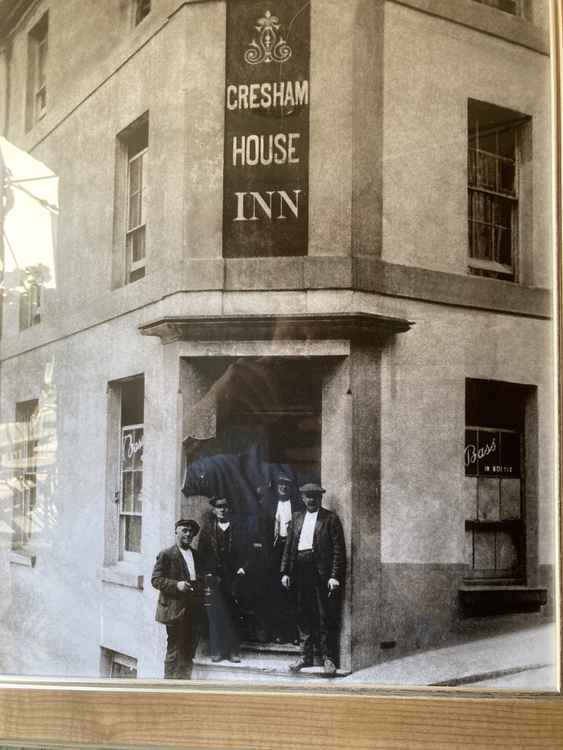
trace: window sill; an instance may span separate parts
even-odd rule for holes
[[[98,577],[102,582],[136,589],[143,590],[144,586],[144,576],[139,574],[136,567],[126,562],[121,561],[112,565],[107,565],[100,568]]]
[[[11,564],[34,568],[36,560],[36,555],[29,552],[25,550],[19,550],[17,551],[13,550],[9,552],[9,563]]]
[[[547,603],[547,589],[513,585],[482,585],[467,585],[461,586],[458,591],[463,613],[467,616],[480,616],[524,612],[536,612]]]

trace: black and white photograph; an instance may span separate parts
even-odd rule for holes
[[[135,680],[136,684],[266,686],[314,690],[421,686],[558,691],[559,476],[556,228],[551,0],[0,0],[0,674],[3,679]]]

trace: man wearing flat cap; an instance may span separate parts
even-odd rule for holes
[[[306,667],[314,666],[315,650],[322,661],[325,676],[332,677],[336,672],[336,656],[337,633],[340,611],[340,595],[345,575],[346,555],[344,537],[341,522],[335,513],[321,507],[324,490],[318,483],[307,483],[299,488],[305,509],[294,514],[288,528],[288,535],[281,562],[281,583],[286,588],[294,587],[297,595],[298,623],[302,638],[302,656],[290,667],[290,671],[297,672]]]
[[[204,526],[199,545],[199,550],[202,568],[205,578],[210,581],[212,593],[207,605],[207,613],[209,625],[209,649],[212,661],[217,662],[225,659],[235,663],[240,662],[239,610],[237,600],[237,596],[241,578],[246,576],[247,562],[244,555],[243,538],[238,520],[231,515],[231,503],[227,497],[211,497],[210,502],[212,517],[209,523]]]
[[[192,670],[193,658],[200,635],[202,613],[200,575],[198,556],[191,546],[193,540],[200,530],[199,524],[193,519],[179,519],[175,525],[176,543],[158,554],[151,578],[152,586],[159,591],[159,595],[155,619],[166,626],[167,638],[167,646],[164,664],[164,677],[168,679],[190,679]]]

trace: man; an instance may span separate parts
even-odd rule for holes
[[[324,490],[319,484],[309,483],[300,487],[301,497],[306,509],[293,515],[281,563],[282,584],[286,589],[296,586],[298,622],[302,638],[302,654],[299,660],[290,666],[290,671],[295,672],[314,664],[315,648],[322,661],[325,675],[331,677],[336,673],[336,647],[341,587],[344,581],[346,564],[344,535],[340,521],[336,514],[321,507]]]
[[[271,574],[270,595],[270,631],[275,642],[282,643],[290,642],[299,644],[297,629],[295,605],[293,592],[281,585],[279,573],[283,554],[293,513],[300,509],[292,497],[291,488],[293,483],[290,477],[284,474],[278,474],[276,482],[272,509],[274,518],[272,548],[270,567]]]
[[[239,526],[231,517],[230,501],[224,497],[215,497],[210,499],[213,517],[210,523],[204,527],[200,540],[199,551],[203,573],[212,585],[212,593],[207,605],[209,625],[209,648],[212,662],[218,662],[225,659],[235,663],[240,662],[240,640],[238,620],[238,607],[234,595],[238,577],[246,575],[246,563],[243,559],[243,542]]]
[[[200,528],[198,523],[191,519],[179,519],[175,525],[175,533],[176,543],[158,554],[151,578],[152,587],[160,591],[157,606],[155,619],[166,626],[167,638],[167,647],[164,665],[164,678],[190,679],[192,670],[193,658],[199,638],[202,612],[201,605],[199,567],[197,553],[190,547]]]

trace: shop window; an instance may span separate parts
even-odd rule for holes
[[[134,17],[133,19],[135,27],[150,13],[151,9],[151,0],[134,0],[133,7],[134,13]]]
[[[148,167],[149,123],[148,115],[146,113],[119,134],[117,139],[115,248],[120,258],[124,256],[124,263],[120,260],[119,264],[122,270],[118,275],[122,278],[115,285],[132,283],[144,277],[146,273],[146,236],[148,193]]]
[[[468,101],[468,227],[469,249],[468,265],[471,273],[511,281],[516,281],[518,269],[519,181],[520,163],[522,156],[522,135],[529,118],[517,112],[474,100]]]
[[[137,659],[127,655],[108,649],[101,647],[101,657],[100,672],[102,677],[137,679]]]
[[[497,9],[513,15],[522,15],[522,0],[474,0],[474,1]]]
[[[121,419],[119,473],[119,542],[120,560],[141,552],[142,506],[143,472],[143,430],[144,408],[144,378],[136,378],[121,384]]]
[[[12,548],[18,550],[24,549],[30,541],[31,537],[33,516],[36,505],[37,495],[37,458],[38,438],[37,434],[38,416],[38,400],[31,400],[16,404],[14,446],[14,458],[13,525]]]
[[[28,130],[45,115],[47,107],[47,73],[48,51],[48,13],[45,13],[28,34],[28,66],[26,112],[26,125]]]
[[[525,390],[521,386],[493,381],[468,380],[466,386],[466,422],[464,458],[467,519],[465,523],[467,548],[467,578],[502,583],[523,583],[526,571],[525,558],[526,543],[525,512],[525,439],[524,430]]]

